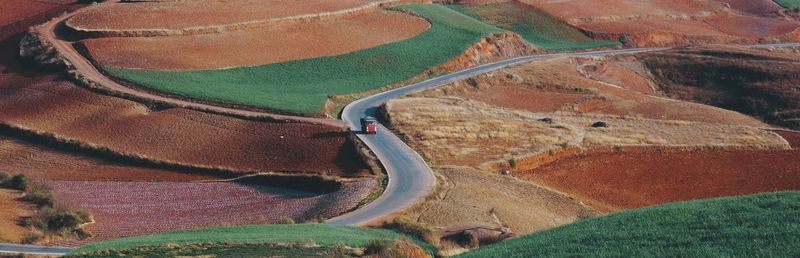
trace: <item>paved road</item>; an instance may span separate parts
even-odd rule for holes
[[[56,256],[63,255],[73,250],[72,248],[58,247],[46,247],[29,245],[9,244],[0,244],[0,254],[22,254],[22,253],[26,254],[37,255]]]

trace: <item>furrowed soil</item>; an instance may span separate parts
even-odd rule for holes
[[[670,46],[700,43],[753,42],[763,39],[780,39],[797,40],[796,30],[800,24],[795,20],[779,18],[771,18],[750,15],[737,10],[731,9],[721,2],[713,1],[669,1],[665,0],[649,1],[620,1],[612,0],[590,1],[542,1],[522,0],[520,1],[541,9],[566,22],[587,32],[594,38],[618,40],[629,46]],[[733,8],[744,8],[739,4]]]
[[[342,0],[332,1],[320,0],[298,1],[276,0],[235,0],[231,1],[212,0],[208,1],[180,1],[142,2],[108,5],[104,8],[87,11],[69,19],[67,23],[69,27],[88,29],[111,30],[152,29],[177,29],[239,23],[310,14],[329,12],[362,6],[373,1],[368,0]]]
[[[725,196],[744,195],[753,193],[800,189],[800,162],[798,150],[678,150],[626,149],[619,151],[593,151],[572,157],[565,158],[530,171],[521,172],[519,177],[563,191],[600,210],[609,212],[624,209],[630,209],[672,202]]]
[[[288,24],[278,24],[262,29],[234,32],[187,36],[159,37],[119,37],[88,39],[80,42],[87,49],[88,55],[101,65],[123,68],[135,68],[157,70],[190,70],[213,69],[259,65],[326,56],[339,55],[411,38],[427,30],[431,26],[428,22],[418,17],[401,13],[382,10],[375,10],[350,16],[318,21]]]
[[[415,206],[406,212],[406,215],[420,222],[439,228],[449,228],[470,225],[478,225],[494,227],[506,227],[516,233],[525,234],[573,222],[596,214],[593,210],[564,195],[531,183],[509,177],[489,174],[485,172],[465,167],[440,167],[435,169],[439,175],[436,191],[426,201]]]
[[[740,11],[751,14],[762,16],[777,16],[782,12],[784,8],[779,5],[771,0],[719,0],[722,2],[729,4],[731,8]]]
[[[713,46],[715,47],[698,47],[678,49],[641,55],[642,62],[653,71],[659,87],[667,96],[677,99],[697,102],[737,111],[757,117],[771,124],[800,130],[800,92],[798,88],[800,77],[796,76],[800,69],[800,58],[794,55],[777,52],[729,47]]]
[[[198,228],[239,225],[273,223],[288,218],[298,221],[320,218],[328,218],[345,212],[353,208],[377,186],[375,180],[364,180],[346,184],[338,191],[328,194],[318,194],[279,188],[229,182],[209,182],[205,183],[179,182],[110,182],[88,181],[47,181],[47,185],[54,189],[57,198],[68,206],[87,209],[93,214],[96,223],[87,227],[96,237],[82,241],[66,241],[58,244],[75,245],[117,238],[144,235],[163,232]]]
[[[35,208],[33,205],[17,200],[22,196],[19,191],[0,188],[0,230],[0,241],[5,242],[20,242],[29,231],[18,223],[24,218],[32,215]]]
[[[37,1],[2,0],[0,0],[0,4],[3,8],[0,11],[0,26],[6,26],[24,20],[41,13],[76,2],[76,0],[59,0]]]
[[[328,126],[299,123],[280,123],[251,121],[181,109],[170,109],[151,112],[147,106],[131,101],[96,94],[70,83],[53,79],[44,79],[38,82],[26,85],[4,84],[0,91],[0,109],[4,110],[0,117],[3,122],[76,140],[81,143],[108,147],[115,152],[132,154],[148,159],[208,167],[218,167],[247,172],[275,172],[325,174],[352,176],[364,175],[367,171],[365,165],[358,157],[354,146],[340,129]]]

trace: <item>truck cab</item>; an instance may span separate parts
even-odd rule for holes
[[[377,132],[378,125],[378,121],[376,118],[372,117],[362,117],[361,120],[361,124],[362,132],[369,134],[376,134]]]

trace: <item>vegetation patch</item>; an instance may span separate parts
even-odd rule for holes
[[[365,91],[412,78],[463,53],[465,49],[485,35],[506,32],[440,5],[411,5],[398,7],[402,11],[414,12],[427,18],[432,25],[429,30],[413,38],[343,55],[316,58],[251,67],[215,70],[179,72],[171,71],[138,70],[104,67],[105,71],[116,77],[150,88],[192,98],[252,106],[265,109],[300,114],[318,114],[329,96]]]
[[[166,245],[140,247],[122,250],[103,250],[87,253],[66,256],[68,257],[220,257],[294,257],[351,257],[352,250],[343,245],[329,246],[312,246],[300,244],[280,245],[282,244],[268,243],[255,244],[241,243],[236,244],[230,243],[204,243],[200,244],[174,245],[164,244]]]
[[[777,3],[782,6],[786,8],[800,8],[800,0],[773,0]]]
[[[669,204],[614,214],[609,216],[585,220],[572,224],[475,250],[458,257],[574,257],[579,256],[606,257],[692,257],[702,256],[773,257],[797,257],[800,253],[796,245],[800,240],[800,218],[796,215],[800,207],[800,192],[778,192],[739,197],[733,197]]]
[[[123,250],[146,246],[158,246],[166,244],[182,245],[206,243],[312,243],[319,246],[333,246],[339,244],[343,244],[347,246],[360,248],[365,247],[373,240],[380,240],[393,241],[403,235],[392,230],[358,228],[324,224],[276,224],[274,225],[254,225],[220,228],[215,228],[181,231],[177,231],[146,236],[117,239],[86,245],[72,252],[72,254],[80,254],[91,253],[101,250]]]
[[[513,2],[503,3],[459,5],[447,5],[452,9],[460,12],[492,25],[515,32],[534,45],[551,50],[562,51],[619,46],[620,42],[594,40],[577,29],[563,23],[546,13],[525,4]]]

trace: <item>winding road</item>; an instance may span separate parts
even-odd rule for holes
[[[65,14],[40,28],[46,40],[52,42],[55,48],[79,71],[90,80],[111,92],[156,102],[166,103],[175,106],[215,113],[238,116],[308,122],[332,125],[341,127],[348,126],[355,131],[360,131],[359,119],[363,116],[374,116],[379,106],[388,101],[411,93],[441,86],[451,82],[517,64],[548,59],[571,56],[585,56],[590,57],[629,54],[664,50],[668,48],[643,48],[599,51],[576,53],[565,53],[524,56],[482,65],[377,94],[356,101],[345,107],[342,113],[342,121],[326,119],[288,116],[219,106],[176,99],[159,95],[122,85],[104,75],[88,60],[73,47],[71,42],[59,39],[55,31],[58,25],[73,14]],[[327,223],[346,225],[362,225],[400,212],[428,194],[436,182],[431,169],[421,156],[407,145],[397,136],[381,125],[378,134],[374,135],[359,134],[358,136],[376,155],[386,170],[388,177],[388,184],[383,194],[373,202],[356,210],[328,220]],[[0,253],[20,253],[53,255],[66,254],[71,248],[0,244]],[[748,46],[755,48],[778,47],[800,47],[800,43],[783,43]]]

